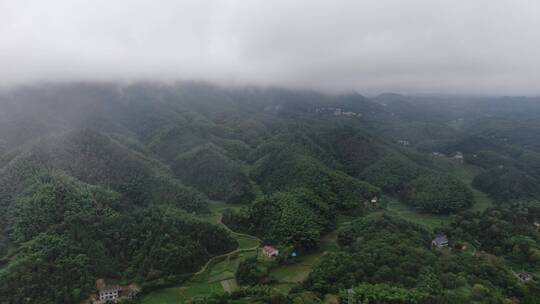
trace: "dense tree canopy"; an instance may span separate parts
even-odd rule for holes
[[[445,214],[460,211],[466,209],[474,204],[474,197],[472,191],[464,183],[453,177],[442,175],[424,175],[414,180],[408,184],[404,196],[404,201],[408,204],[422,212]]]
[[[322,199],[309,190],[303,189],[299,189],[289,192],[278,192],[260,199],[245,211],[240,213],[229,213],[224,216],[224,222],[242,230],[246,230],[257,235],[270,242],[277,242],[295,246],[299,249],[308,250],[314,249],[318,247],[321,234],[326,231],[331,227],[333,218],[333,211]]]
[[[0,298],[10,303],[16,303],[22,297],[45,303],[78,302],[92,289],[96,277],[110,277],[128,281],[137,281],[161,285],[180,280],[179,275],[196,271],[209,257],[232,250],[237,245],[225,230],[194,218],[176,207],[156,207],[132,211],[120,194],[97,187],[88,185],[62,174],[47,174],[39,177],[16,202],[12,212],[12,238],[20,247],[6,268],[0,271]]]
[[[178,176],[187,184],[196,188],[209,196],[209,198],[217,200],[222,200],[233,203],[249,203],[255,198],[248,178],[245,174],[241,164],[229,158],[226,151],[214,145],[210,144],[204,146],[198,147],[185,153],[178,155],[174,161],[172,167],[173,172]]]
[[[365,169],[361,174],[362,178],[385,191],[385,192],[394,194],[404,190],[408,183],[416,178],[426,171],[411,161],[403,157],[399,158],[395,156],[388,156],[374,163]]]
[[[379,303],[396,304],[413,304],[424,303],[427,295],[414,289],[408,289],[382,284],[362,284],[357,287],[349,289],[341,293],[341,298],[352,304],[356,303],[361,304],[375,304]]]
[[[540,235],[535,225],[535,223],[540,216],[540,203],[536,202],[516,202],[514,203],[509,203],[488,209],[482,213],[464,213],[454,216],[448,228],[444,229],[444,232],[451,236],[477,245],[480,249],[490,253],[505,257],[521,267],[536,269],[540,268]]]
[[[512,167],[503,167],[489,170],[476,176],[472,183],[474,187],[485,192],[498,201],[533,200],[536,198],[540,197],[540,184],[538,180],[524,172]]]
[[[211,258],[235,250],[239,245],[217,221],[222,210],[209,205],[208,199],[245,204],[241,209],[234,205],[222,214],[222,221],[234,231],[258,235],[264,243],[277,246],[284,255],[275,262],[296,263],[289,253],[320,257],[306,281],[293,286],[287,295],[270,286],[272,274],[255,259],[239,260],[236,275],[241,285],[259,285],[201,299],[202,303],[316,303],[345,298],[350,287],[364,303],[507,303],[518,298],[523,304],[538,303],[540,247],[536,223],[540,221],[538,181],[540,177],[540,110],[538,100],[490,99],[482,100],[417,97],[386,94],[370,99],[357,94],[334,95],[269,88],[226,89],[198,83],[170,85],[140,84],[121,86],[106,84],[77,84],[23,89],[0,95],[0,283],[0,303],[78,303],[93,290],[96,277],[123,284],[137,282],[145,292],[161,286],[179,286]],[[472,212],[463,212],[475,203],[468,182],[476,175],[472,185],[496,199],[493,206],[488,198]],[[435,232],[447,235],[450,240],[449,248],[430,248]],[[405,211],[383,203],[397,197],[413,208]],[[431,227],[430,214],[417,215],[413,212],[436,213],[442,227]],[[528,272],[533,278],[524,284],[515,277],[518,271]],[[356,112],[341,116],[337,110]],[[424,227],[403,219],[418,220]],[[369,203],[376,196],[381,203]],[[333,243],[337,227],[337,245]],[[453,157],[463,152],[463,159]]]
[[[360,298],[368,303],[388,303],[375,300],[395,296],[396,303],[407,303],[404,299],[419,303],[503,303],[512,296],[527,297],[530,292],[534,292],[534,287],[527,288],[518,282],[514,275],[504,263],[504,259],[482,256],[473,256],[468,253],[458,252],[450,254],[444,249],[430,249],[431,233],[416,225],[395,217],[384,214],[372,214],[351,224],[350,227],[342,229],[339,234],[340,244],[347,247],[344,251],[325,255],[312,272],[305,284],[306,288],[321,294],[341,292],[342,297],[346,297],[348,288],[356,290]],[[365,284],[356,288],[361,283]]]
[[[357,207],[365,201],[380,194],[379,189],[365,182],[355,179],[350,176],[338,171],[334,171],[327,167],[318,160],[305,154],[301,154],[289,149],[284,149],[267,154],[257,162],[252,173],[253,178],[266,192],[285,191],[297,188],[305,188],[311,190],[327,203],[338,209],[345,209]]]

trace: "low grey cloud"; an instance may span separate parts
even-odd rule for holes
[[[540,1],[534,0],[305,0],[195,0],[191,1],[155,0],[57,0],[53,1],[25,0],[1,0],[0,8],[0,86],[45,82],[80,81],[122,81],[157,80],[161,81],[202,80],[223,84],[242,85],[282,86],[334,91],[357,91],[370,94],[388,91],[409,93],[540,95]]]

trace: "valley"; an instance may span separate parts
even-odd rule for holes
[[[512,110],[521,112],[518,131],[511,128],[516,119],[501,100],[445,100],[447,104],[424,97],[389,95],[368,98],[355,93],[338,95],[280,89],[227,89],[205,84],[182,83],[174,85],[135,84],[119,88],[112,84],[88,84],[53,86],[44,94],[41,88],[17,91],[0,98],[5,114],[0,117],[0,206],[5,212],[0,215],[0,295],[10,301],[22,293],[40,303],[78,303],[97,293],[96,282],[102,279],[114,286],[140,286],[139,294],[129,301],[146,304],[211,303],[320,303],[345,299],[348,292],[385,294],[422,303],[470,303],[488,297],[492,303],[504,303],[513,298],[529,301],[535,297],[540,269],[540,235],[535,225],[540,221],[538,147],[516,133],[536,134],[540,112],[536,100],[523,99]],[[264,246],[270,246],[277,256],[270,258],[261,253]],[[73,95],[84,102],[72,104]]]

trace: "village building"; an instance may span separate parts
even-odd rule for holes
[[[397,143],[403,146],[409,146],[410,144],[411,143],[407,140],[400,139],[402,140],[398,140]]]
[[[112,286],[107,286],[102,289],[98,290],[99,295],[99,299],[102,301],[111,301],[115,302],[119,299],[121,290],[120,286],[114,285],[110,285]]]
[[[315,107],[315,112],[321,114],[332,114],[335,116],[339,116],[356,117],[356,116],[360,117],[361,115],[362,114],[351,111],[345,111],[341,108],[329,107],[317,107],[316,109]]]
[[[437,247],[439,248],[448,246],[448,242],[449,244],[447,237],[443,235],[439,236],[436,237],[436,238],[432,240],[432,246]]]
[[[96,282],[96,287],[97,291],[98,299],[101,303],[106,303],[107,301],[114,302],[118,301],[118,300],[120,296],[121,287],[117,285],[107,285],[104,279],[97,279]]]
[[[464,155],[460,152],[456,152],[455,156],[454,154],[454,159],[458,161],[463,162],[464,158]]]
[[[343,116],[355,116],[358,115],[354,112],[349,111],[345,111],[340,114]]]
[[[436,157],[446,157],[446,155],[442,153],[438,152],[433,152],[432,155]]]
[[[133,299],[140,289],[134,284],[128,286],[114,285],[107,285],[104,279],[97,279],[96,282],[97,296],[95,301],[91,301],[95,304],[111,303],[111,302],[115,303],[121,300],[126,299]]]
[[[533,277],[529,274],[525,272],[519,272],[515,274],[518,279],[523,283],[525,283],[531,280],[532,278]]]
[[[373,197],[372,199],[364,201],[364,206],[367,207],[377,207],[379,200],[377,197]]]
[[[271,246],[267,245],[262,248],[262,250],[264,255],[270,258],[273,257],[277,257],[279,254],[279,250]]]

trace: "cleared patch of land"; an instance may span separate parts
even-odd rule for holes
[[[447,225],[450,221],[449,216],[441,215],[436,215],[424,213],[420,213],[415,210],[407,205],[401,202],[397,199],[392,197],[383,197],[382,201],[386,204],[386,209],[390,212],[395,214],[405,219],[410,221],[424,226],[427,228],[432,229],[443,226]]]

